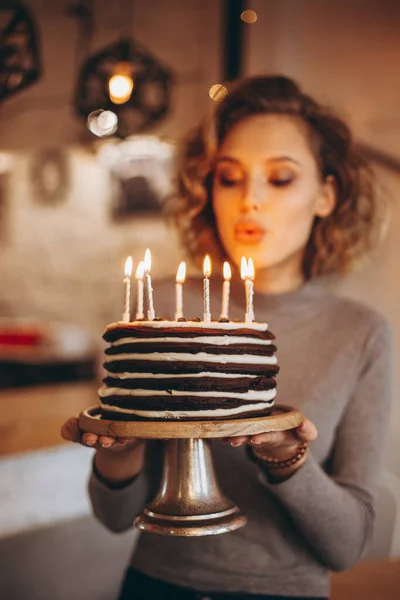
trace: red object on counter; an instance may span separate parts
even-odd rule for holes
[[[40,345],[43,341],[45,336],[44,336],[43,332],[36,330],[22,331],[12,330],[0,331],[0,345],[13,346],[22,346],[29,347],[36,346]]]

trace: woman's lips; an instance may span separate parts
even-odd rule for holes
[[[260,226],[259,224],[251,222],[237,224],[234,231],[234,236],[236,241],[240,243],[251,244],[256,244],[260,242],[266,233],[265,229]]]

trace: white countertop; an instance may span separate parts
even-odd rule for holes
[[[86,515],[91,512],[87,492],[87,482],[91,466],[93,450],[72,444],[33,452],[17,454],[0,458],[0,538],[18,533]]]

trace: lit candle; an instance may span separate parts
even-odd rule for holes
[[[246,306],[246,310],[245,312],[247,315],[247,308],[248,288],[248,284],[247,271],[248,273],[247,261],[245,257],[242,257],[241,262],[240,272],[241,278],[244,282],[245,286]]]
[[[253,301],[254,295],[254,282],[255,272],[253,260],[249,257],[247,265],[247,275],[248,287],[247,292],[246,313],[246,317],[245,319],[246,323],[251,323],[254,319],[254,305]]]
[[[136,271],[135,278],[137,281],[137,304],[136,319],[138,320],[144,318],[144,309],[143,305],[144,293],[144,286],[143,277],[144,279],[145,266],[142,260],[138,265]]]
[[[241,259],[241,263],[240,272],[241,278],[244,282],[247,278],[247,269],[248,271],[247,265],[247,261],[245,257],[242,257]]]
[[[253,284],[254,276],[254,265],[252,260],[250,258],[248,264],[244,257],[242,257],[241,262],[241,277],[245,284],[246,304],[245,323],[251,323],[254,317],[253,308],[253,298],[254,288]]]
[[[229,301],[230,291],[231,269],[229,264],[226,260],[223,265],[223,271],[224,279],[222,293],[222,303],[220,319],[229,319]]]
[[[185,280],[186,274],[186,264],[182,261],[179,266],[176,277],[176,305],[175,320],[183,318],[183,284]]]
[[[145,277],[147,297],[147,316],[149,321],[154,320],[155,316],[153,301],[153,292],[151,282],[151,278],[150,274],[151,268],[151,254],[148,248],[145,253],[144,261],[145,271]]]
[[[131,285],[132,263],[132,257],[130,256],[126,259],[125,266],[125,275],[124,282],[125,286],[124,309],[122,317],[123,322],[130,322],[130,293]]]
[[[203,317],[205,322],[211,322],[210,299],[210,280],[209,280],[211,273],[211,264],[210,257],[207,255],[204,260],[203,267],[204,281],[203,279],[204,299],[204,312]]]

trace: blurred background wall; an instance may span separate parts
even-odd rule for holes
[[[186,131],[201,118],[213,102],[208,90],[224,80],[225,21],[229,16],[229,3],[221,0],[156,0],[72,2],[65,0],[30,0],[27,4],[35,20],[40,40],[42,76],[34,85],[0,103],[0,322],[5,323],[51,323],[59,344],[73,353],[77,347],[97,345],[105,325],[118,317],[121,308],[123,267],[126,256],[132,254],[135,267],[147,247],[152,249],[154,277],[173,276],[183,255],[174,233],[157,213],[114,214],[121,190],[107,152],[118,146],[116,138],[98,138],[88,131],[85,119],[76,116],[74,101],[79,70],[86,59],[128,32],[172,71],[174,79],[171,107],[166,117],[142,133],[175,145]],[[375,544],[375,556],[400,556],[400,405],[399,401],[400,291],[398,259],[400,251],[400,213],[398,199],[400,188],[400,80],[396,75],[400,57],[400,3],[396,0],[250,0],[245,7],[256,11],[257,22],[243,25],[242,74],[279,73],[294,77],[322,102],[336,107],[352,126],[357,140],[369,147],[382,196],[390,200],[391,216],[385,241],[362,268],[344,280],[331,283],[338,291],[373,305],[389,318],[395,335],[396,364],[395,399]],[[121,573],[117,567],[132,545],[131,535],[119,541],[106,535],[88,516],[89,508],[84,490],[85,474],[90,465],[89,453],[59,445],[58,428],[64,418],[93,403],[95,388],[93,371],[87,383],[71,383],[67,391],[48,386],[30,395],[29,389],[0,391],[0,400],[5,408],[0,419],[0,520],[0,596],[8,599],[29,598],[100,598],[98,587],[103,584],[104,598],[109,597]],[[44,170],[48,156],[58,156],[64,175],[61,186],[47,199],[40,196],[44,178],[53,176]],[[90,4],[94,11],[91,35],[83,33],[82,19],[76,18],[76,6]],[[80,575],[80,593],[73,584],[78,564],[87,571]],[[100,549],[109,543],[113,549],[114,563]],[[51,497],[52,489],[62,490],[55,504]],[[36,572],[47,563],[46,575],[36,578]],[[43,508],[43,490],[49,503]],[[110,569],[95,568],[108,562]]]
[[[37,84],[10,99],[1,106],[0,148],[3,152],[3,172],[9,173],[3,218],[5,222],[0,243],[1,314],[9,316],[28,315],[75,322],[98,334],[107,322],[116,318],[115,309],[121,297],[121,274],[126,256],[132,254],[136,265],[147,247],[152,246],[154,276],[173,274],[180,257],[173,242],[173,231],[167,229],[160,218],[131,218],[117,224],[112,221],[113,189],[109,170],[99,163],[99,144],[95,145],[95,137],[87,132],[85,122],[76,117],[72,104],[79,68],[86,57],[79,54],[79,20],[67,16],[67,9],[74,3],[61,0],[32,0],[29,4],[40,28],[43,66],[43,77]],[[220,78],[220,4],[211,0],[173,1],[153,0],[150,4],[139,0],[133,3],[131,34],[174,71],[175,79],[170,115],[150,132],[174,142],[199,119],[211,101],[207,91]],[[32,168],[43,149],[60,150],[65,156],[68,181],[62,200],[44,203],[35,195]],[[90,52],[95,53],[120,37],[121,13],[126,3],[95,0],[94,7],[95,23]],[[170,255],[165,256],[166,245]]]

